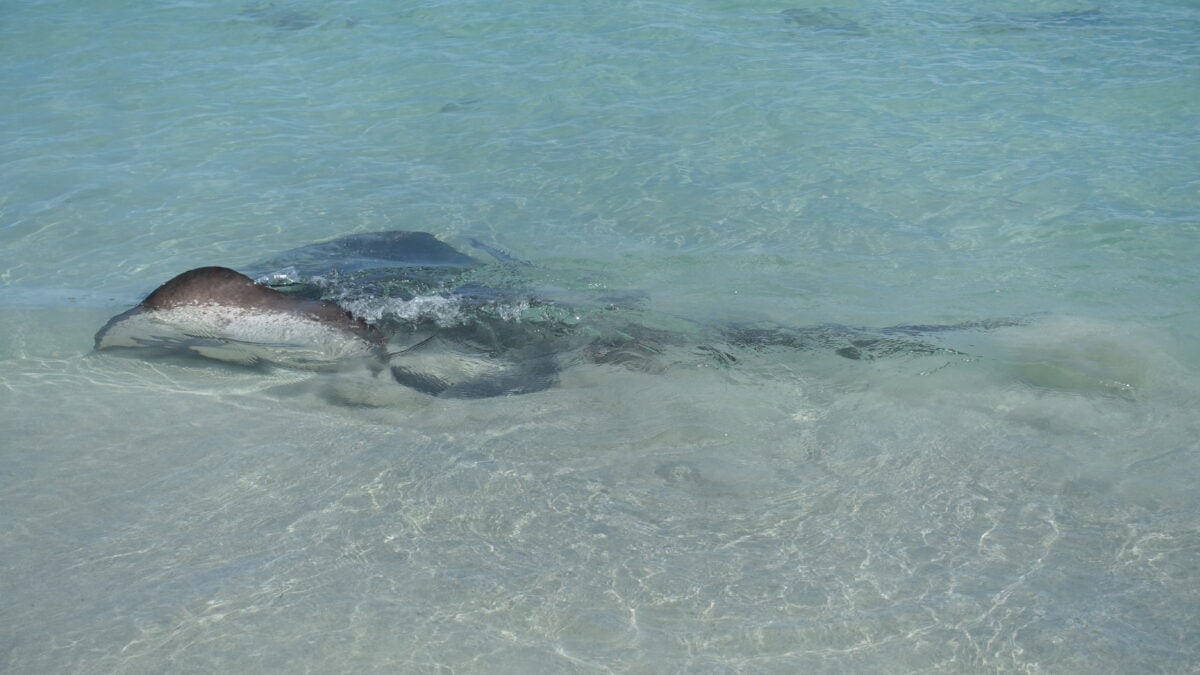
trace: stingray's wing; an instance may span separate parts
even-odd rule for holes
[[[426,394],[448,398],[483,398],[530,393],[550,388],[557,380],[558,367],[553,355],[540,350],[511,352],[502,358],[471,347],[463,343],[431,336],[406,349],[391,354],[392,363],[391,374],[398,383]]]
[[[248,365],[267,363],[289,367],[320,370],[334,368],[349,360],[380,357],[379,346],[351,332],[326,325],[309,317],[290,313],[261,311],[215,305],[155,310],[140,306],[114,317],[95,335],[96,350],[134,351],[141,356],[164,355],[195,355],[219,361]]]
[[[136,307],[111,319],[95,336],[95,349],[119,352],[133,352],[140,356],[161,355],[194,355],[221,361],[246,365],[255,365],[264,362],[262,348],[283,349],[283,345],[268,346],[211,335],[194,334],[173,323],[160,320],[155,312]]]

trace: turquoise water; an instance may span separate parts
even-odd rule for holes
[[[1200,448],[1200,310],[1200,10],[1191,2],[685,2],[133,3],[26,2],[0,5],[0,569],[0,670],[22,672],[296,671],[421,672],[1190,671],[1200,659]],[[655,373],[579,363],[552,390],[499,400],[443,401],[396,389],[373,409],[333,404],[310,374],[119,359],[90,353],[94,331],[164,280],[196,265],[244,266],[282,250],[358,231],[425,230],[462,248],[473,237],[526,259],[539,289],[573,298],[609,292],[643,294],[645,315],[694,321],[883,326],[1024,317],[1026,324],[954,336],[955,354],[860,362],[817,353],[743,352],[732,367],[667,366]]]

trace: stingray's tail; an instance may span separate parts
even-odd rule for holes
[[[804,351],[825,350],[851,360],[870,360],[892,356],[913,356],[939,354],[962,355],[959,351],[933,342],[933,336],[944,333],[985,330],[1028,324],[1028,319],[1010,318],[963,322],[954,324],[915,324],[875,328],[828,324],[799,328],[794,328],[771,324],[755,324],[732,326],[722,330],[722,337],[734,346],[758,350],[781,347]]]

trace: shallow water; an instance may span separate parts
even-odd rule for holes
[[[0,669],[11,672],[196,670],[786,672],[811,671],[1188,671],[1200,658],[1200,531],[1197,526],[1200,251],[1200,13],[1189,3],[781,3],[777,2],[449,3],[30,3],[0,9],[0,285],[0,597]],[[94,331],[167,278],[196,265],[246,266],[282,250],[345,234],[390,229],[426,230],[465,250],[473,237],[529,262],[530,283],[565,306],[611,295],[640,298],[641,317],[659,327],[765,322],[790,326],[932,324],[1019,317],[1025,324],[938,336],[954,352],[858,362],[819,352],[741,350],[731,366],[696,357],[689,347],[663,355],[661,373],[577,363],[547,392],[473,401],[443,401],[364,378],[115,358],[90,353]]]

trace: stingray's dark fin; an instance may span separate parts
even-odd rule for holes
[[[451,387],[449,383],[434,376],[414,372],[399,366],[392,366],[390,370],[394,379],[400,384],[420,392],[433,396],[438,396]]]

